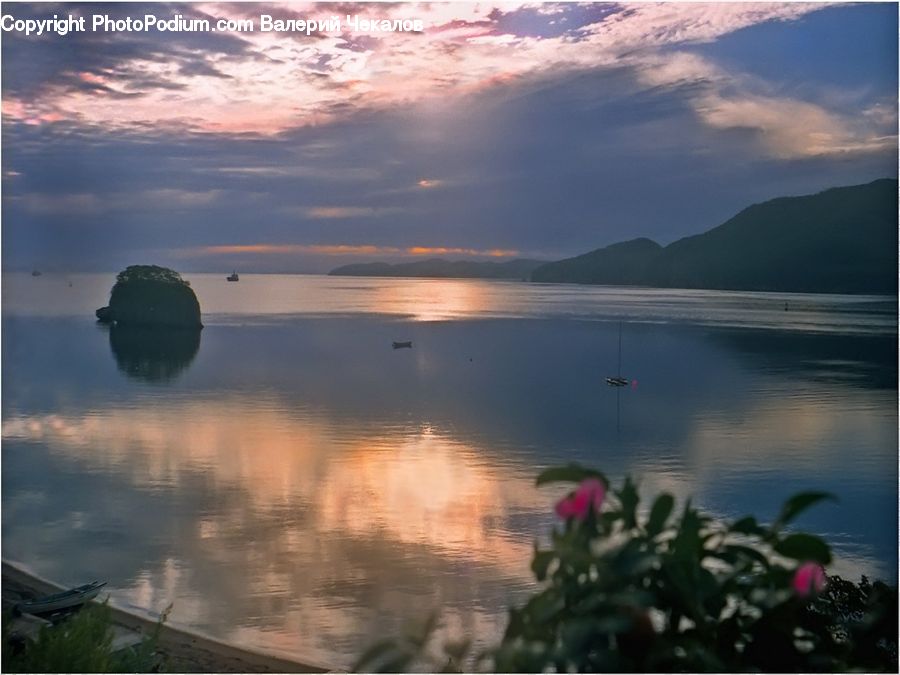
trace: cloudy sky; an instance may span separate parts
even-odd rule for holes
[[[753,202],[897,175],[897,4],[511,4],[507,3],[349,4],[3,4],[3,12],[17,19],[85,15],[255,19],[256,32],[94,32],[29,36],[12,31],[2,33],[2,259],[5,269],[115,271],[130,263],[159,263],[184,271],[319,271],[357,260],[396,260],[438,255],[451,258],[565,257],[632,237],[647,236],[664,243],[711,228]],[[279,34],[258,31],[259,14],[283,18],[367,17],[423,19],[424,32]]]

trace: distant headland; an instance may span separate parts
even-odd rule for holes
[[[513,279],[526,279],[537,282],[704,289],[791,292],[897,294],[898,180],[886,178],[862,185],[833,188],[813,195],[778,198],[748,207],[724,223],[702,234],[686,237],[664,247],[646,237],[618,243],[578,256],[546,264],[533,260],[515,260],[504,263],[461,261],[454,262],[438,259],[397,264],[375,263],[348,265],[330,271],[331,275]]]

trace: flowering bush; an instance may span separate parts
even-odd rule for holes
[[[818,491],[799,494],[786,501],[774,523],[762,526],[752,515],[729,523],[703,515],[688,502],[676,513],[673,495],[662,493],[642,514],[638,490],[629,477],[615,490],[601,473],[572,465],[544,471],[537,479],[538,486],[561,481],[576,487],[555,506],[562,524],[552,532],[548,548],[536,546],[531,567],[542,587],[522,607],[512,608],[502,643],[479,660],[500,672],[580,672],[783,671],[896,670],[897,593],[882,584],[853,584],[825,576],[824,567],[832,561],[829,546],[817,536],[785,529],[803,510],[832,496]],[[378,669],[386,657],[394,670],[408,666],[428,641],[428,630],[414,640],[377,644],[356,666]],[[447,665],[459,667],[463,662],[448,651]]]

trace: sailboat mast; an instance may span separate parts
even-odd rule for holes
[[[617,376],[621,377],[621,357],[622,335],[622,323],[620,320],[619,325],[618,348],[618,355]]]

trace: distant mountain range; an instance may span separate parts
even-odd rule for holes
[[[503,263],[462,261],[454,262],[437,259],[398,264],[376,263],[349,265],[332,270],[331,275],[524,279],[542,282],[708,289],[844,293],[896,293],[898,280],[898,180],[882,179],[863,185],[833,188],[814,195],[780,198],[750,206],[721,225],[701,234],[684,238],[664,247],[649,239],[640,238],[607,246],[575,257],[549,263],[532,260],[515,260]]]
[[[709,289],[850,293],[896,293],[898,277],[897,256],[898,232],[898,180],[882,179],[864,185],[835,188],[810,196],[779,198],[748,207],[724,223],[704,233],[681,239],[665,247],[647,239],[637,239],[608,246],[579,256],[544,265],[533,272],[532,281]]]
[[[339,276],[417,277],[510,279],[528,280],[535,269],[545,264],[547,261],[520,259],[502,262],[450,261],[438,258],[395,264],[379,262],[346,265],[333,270],[328,274]]]

